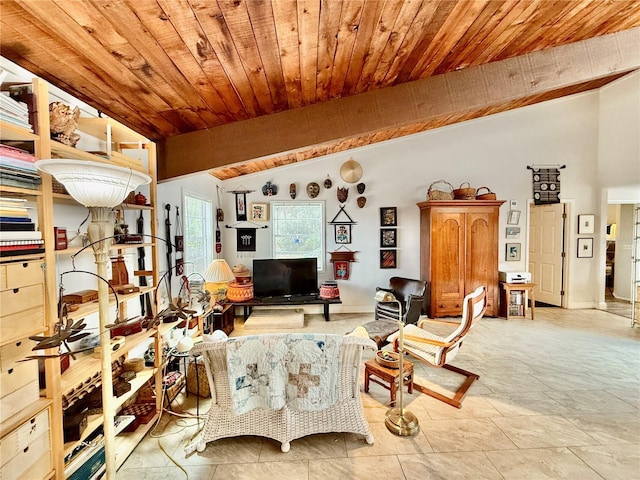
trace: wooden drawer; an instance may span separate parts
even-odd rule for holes
[[[32,285],[44,283],[44,273],[42,267],[43,261],[32,261],[30,262],[18,262],[8,263],[0,265],[0,290],[12,289]]]
[[[31,382],[38,381],[38,361],[28,361],[26,362],[15,363],[13,368],[9,368],[6,372],[0,372],[0,398],[3,398]]]
[[[29,335],[35,332],[41,332],[45,331],[44,305],[30,310],[7,316],[3,316],[0,320],[0,339],[4,342],[6,341],[11,342]]]
[[[4,479],[17,479],[22,478],[35,480],[45,478],[51,468],[51,451],[49,435],[45,434],[35,438],[30,445],[19,452],[18,455],[5,464],[0,470],[0,476]]]
[[[440,316],[447,315],[454,316],[461,316],[463,301],[455,299],[452,300],[436,300],[434,303],[435,314],[436,313]],[[433,311],[430,316],[435,316]]]
[[[24,406],[36,401],[39,397],[39,383],[37,379],[0,399],[0,424],[23,409]]]
[[[8,344],[0,348],[0,372],[5,373],[9,371],[9,369],[14,368],[15,363],[19,360],[24,358],[32,353],[31,350],[35,344],[34,342],[25,338]]]
[[[38,307],[44,305],[44,285],[42,283],[23,287],[18,287],[0,292],[0,300],[1,306],[0,314],[3,318],[10,315]]]
[[[5,465],[33,443],[37,437],[48,434],[49,428],[49,411],[47,409],[34,416],[19,427],[0,440],[0,461],[2,465]]]

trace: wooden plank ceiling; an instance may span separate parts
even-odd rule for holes
[[[159,175],[163,180],[193,172],[178,155],[172,156],[168,147],[189,132],[214,132],[222,127],[276,114],[285,121],[287,112],[505,60],[640,27],[640,0],[576,0],[570,1],[522,0],[80,0],[0,0],[0,54],[152,139],[159,140],[161,155]],[[609,75],[571,80],[555,88],[534,94],[524,89],[521,94],[498,103],[478,105],[437,117],[384,126],[317,144],[298,145],[286,151],[266,151],[233,157],[232,164],[225,163],[225,152],[216,152],[217,158],[200,158],[196,169],[207,170],[222,180],[519,107],[599,87],[627,72],[613,69]],[[301,125],[288,125],[292,136]],[[547,65],[550,74],[558,65]]]

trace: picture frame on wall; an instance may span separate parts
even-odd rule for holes
[[[577,248],[577,258],[593,258],[593,243],[594,239],[590,237],[588,238],[579,238]]]
[[[397,247],[397,240],[396,229],[380,229],[380,247],[387,248],[393,248]]]
[[[397,207],[380,207],[380,225],[384,227],[387,226],[397,226]]]
[[[506,245],[505,260],[508,261],[521,261],[521,243],[507,243]]]
[[[595,215],[591,214],[583,214],[578,216],[578,234],[595,234]]]
[[[268,203],[251,203],[251,220],[261,222],[268,221]]]
[[[335,234],[334,238],[336,244],[351,244],[351,224],[335,224],[334,226]]]
[[[522,213],[518,210],[510,210],[508,214],[507,224],[512,225],[519,225],[520,213]]]
[[[520,237],[520,227],[506,227],[506,238],[509,239],[519,239]]]
[[[380,268],[383,269],[397,268],[397,255],[396,250],[380,250]]]

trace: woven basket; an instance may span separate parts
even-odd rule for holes
[[[52,192],[55,193],[68,195],[68,192],[65,187],[61,183],[54,179],[52,179]]]
[[[450,200],[454,198],[453,191],[454,190],[452,185],[444,180],[441,179],[432,183],[429,187],[427,194],[427,200]]]
[[[471,188],[469,182],[463,182],[458,189],[454,189],[453,192],[454,199],[461,199],[466,200],[475,198],[476,190],[475,188]]]
[[[491,191],[488,187],[487,187],[482,186],[477,189],[475,198],[478,200],[496,200],[496,194]],[[487,193],[481,193],[479,192],[484,189],[486,189]]]
[[[399,368],[399,355],[398,353],[386,350],[377,350],[375,357],[375,361],[382,366],[386,368],[390,368],[395,369]],[[393,358],[395,360],[388,360],[389,357]]]

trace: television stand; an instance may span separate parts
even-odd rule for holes
[[[325,299],[312,295],[307,296],[283,297],[276,297],[254,298],[247,301],[237,302],[233,302],[233,305],[243,307],[243,318],[245,322],[251,313],[253,307],[270,305],[323,305],[323,312],[325,321],[329,321],[329,305],[342,303],[340,298]]]

